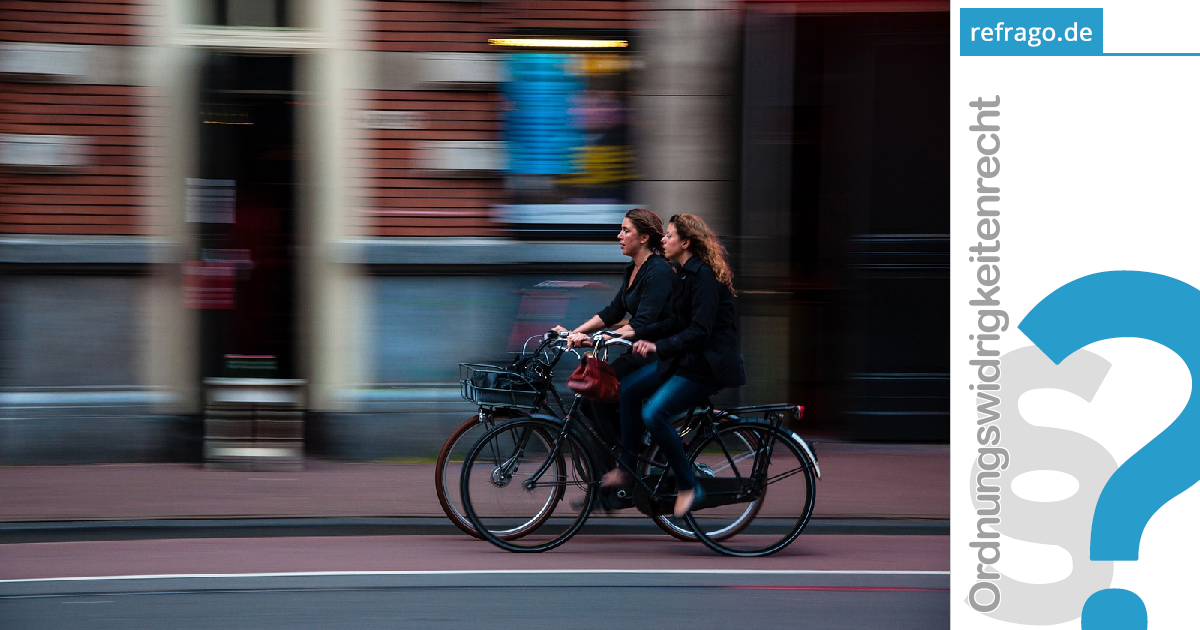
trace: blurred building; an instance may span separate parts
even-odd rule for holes
[[[734,253],[742,299],[744,348],[752,384],[726,400],[806,402],[818,432],[860,439],[948,440],[948,3],[922,1],[546,0],[128,0],[117,2],[5,2],[0,5],[0,416],[0,463],[198,460],[223,419],[242,413],[280,419],[263,434],[218,437],[299,443],[311,453],[350,459],[430,454],[471,409],[457,395],[458,361],[503,361],[529,331],[582,322],[612,297],[625,262],[614,240],[624,211],[642,204],[664,216],[691,211],[706,217]]]
[[[756,399],[778,398],[781,391],[817,410],[819,427],[845,437],[882,440],[949,440],[949,15],[944,4],[933,2],[762,2],[752,2],[744,15],[739,221],[744,329],[761,331],[743,342],[748,355],[755,357],[749,395]]]

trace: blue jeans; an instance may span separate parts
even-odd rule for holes
[[[655,363],[641,368],[622,379],[620,386],[621,442],[626,452],[622,453],[622,462],[634,469],[636,453],[640,452],[642,435],[646,429],[663,452],[675,476],[678,490],[691,490],[696,484],[681,441],[671,424],[671,418],[694,407],[718,391],[718,388],[702,384],[680,376],[672,376],[664,381],[659,374]]]

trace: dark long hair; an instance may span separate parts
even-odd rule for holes
[[[662,254],[663,223],[656,213],[641,207],[629,210],[624,217],[629,219],[639,234],[650,236],[647,245],[653,253]]]
[[[732,284],[733,274],[729,264],[727,251],[713,232],[701,218],[692,214],[676,214],[668,222],[675,225],[678,237],[682,240],[690,240],[690,248],[692,255],[699,256],[701,260],[712,268],[718,281],[729,289],[732,294],[737,296]]]

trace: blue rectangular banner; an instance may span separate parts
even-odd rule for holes
[[[981,9],[961,8],[960,13],[960,56],[1103,56],[1103,8],[993,8]]]

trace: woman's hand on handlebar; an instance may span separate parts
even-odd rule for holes
[[[570,348],[587,347],[591,347],[592,345],[589,335],[582,333],[570,333],[567,339],[569,349]]]
[[[611,332],[613,335],[622,339],[630,340],[635,336],[635,332],[633,328],[628,325],[625,325]]]
[[[632,349],[633,352],[643,357],[656,353],[656,344],[657,343],[645,340],[639,340],[633,344]]]

